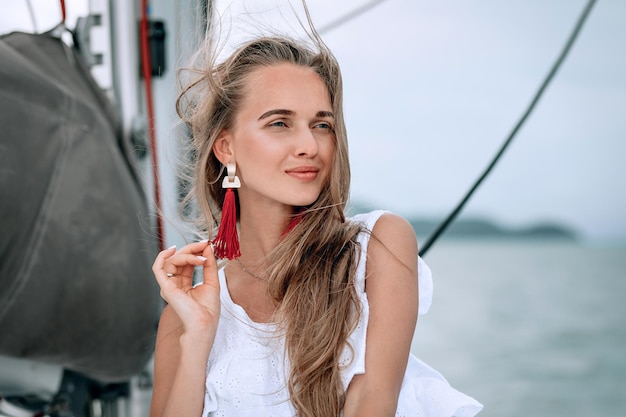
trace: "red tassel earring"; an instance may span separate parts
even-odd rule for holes
[[[218,232],[213,242],[214,248],[214,255],[220,259],[227,259],[231,260],[237,258],[241,255],[240,252],[237,227],[237,219],[235,195],[233,189],[241,186],[239,178],[235,175],[236,171],[236,165],[231,162],[227,164],[227,177],[225,177],[222,184],[222,188],[226,190],[222,210],[221,219]]]

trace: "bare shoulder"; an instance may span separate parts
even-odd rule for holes
[[[394,214],[386,213],[379,218],[373,228],[367,251],[365,288],[369,310],[366,339],[365,360],[366,373],[353,377],[346,396],[345,415],[383,415],[374,406],[378,407],[382,405],[389,411],[387,415],[392,415],[396,408],[410,352],[410,347],[416,324],[419,305],[417,267],[417,242],[414,231],[410,223],[402,217]]]
[[[376,265],[370,265],[370,260],[376,263],[384,263],[391,267],[388,263],[391,260],[398,261],[411,270],[417,270],[417,254],[418,248],[416,236],[413,227],[404,217],[391,213],[385,213],[379,219],[374,226],[372,233],[372,237],[368,246],[368,270]]]

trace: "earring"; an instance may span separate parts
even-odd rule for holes
[[[236,171],[236,164],[230,161],[227,165],[227,174],[222,183],[222,188],[226,190],[222,210],[221,218],[218,232],[215,238],[212,242],[214,245],[214,253],[217,258],[222,259],[226,258],[230,260],[241,256],[240,251],[237,228],[237,222],[236,203],[233,188],[240,188],[241,184],[239,178],[235,175]]]

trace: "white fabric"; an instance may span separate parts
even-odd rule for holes
[[[284,354],[284,339],[273,324],[253,322],[241,307],[233,303],[228,291],[224,272],[220,270],[221,299],[222,307],[220,320],[207,367],[206,389],[203,416],[253,417],[262,416],[288,417],[295,416],[295,411],[289,400],[286,385],[289,366]],[[396,416],[431,417],[472,417],[482,409],[482,405],[472,398],[452,388],[442,375],[411,354],[399,398]],[[362,252],[356,276],[363,313],[356,329],[349,337],[349,342],[353,349],[346,348],[339,362],[343,365],[342,380],[346,388],[354,375],[365,373],[365,344],[369,311],[365,287],[365,271],[367,247],[370,233],[361,233],[358,237]],[[433,287],[430,269],[420,257],[418,264],[420,314],[424,314],[431,305]],[[352,217],[351,221],[360,222],[366,229],[371,230],[383,211],[376,211]]]

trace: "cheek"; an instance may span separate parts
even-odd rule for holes
[[[336,154],[336,149],[333,143],[326,148],[322,150],[325,169],[325,174],[324,183],[330,181],[331,173],[334,169]]]
[[[276,174],[280,161],[277,159],[275,154],[270,151],[265,147],[256,147],[252,144],[246,150],[244,154],[239,153],[238,158],[238,170],[242,181],[250,185],[254,184],[257,186],[268,181],[273,181],[272,177]]]
[[[327,163],[331,163],[334,158],[336,150],[336,143],[334,138],[327,138],[319,143],[319,152],[322,157]]]
[[[330,176],[330,173],[333,169],[335,165],[335,160],[337,156],[336,153],[337,153],[335,144],[336,143],[332,142],[325,151],[325,159],[327,167],[328,172],[328,176]]]

